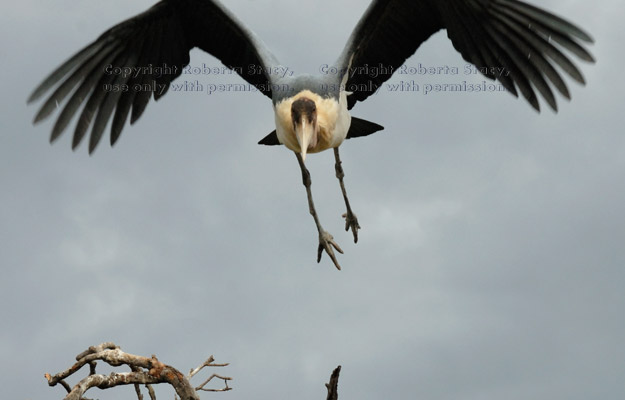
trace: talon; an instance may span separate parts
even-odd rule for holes
[[[358,239],[358,230],[361,229],[356,216],[354,213],[348,211],[347,213],[342,214],[342,217],[345,218],[345,231],[347,231],[351,228],[354,238],[354,243],[357,243]]]
[[[335,256],[333,248],[340,253],[343,254],[343,251],[338,244],[334,241],[333,236],[326,231],[322,231],[319,236],[319,243],[317,251],[317,262],[319,263],[321,259],[324,250],[328,255],[331,259],[338,270],[342,270]]]

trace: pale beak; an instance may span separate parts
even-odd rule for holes
[[[300,152],[303,160],[305,160],[308,149],[316,145],[316,138],[314,134],[315,126],[307,122],[305,117],[301,119],[300,124],[296,124],[295,131],[296,137],[300,147]]]

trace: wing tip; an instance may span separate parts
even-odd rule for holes
[[[257,144],[262,145],[272,146],[275,145],[279,145],[281,144],[277,136],[276,130],[273,130],[273,131],[258,142]]]

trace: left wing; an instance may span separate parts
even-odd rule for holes
[[[567,57],[560,48],[574,54],[583,60],[593,62],[593,58],[577,41],[593,42],[591,37],[579,28],[557,16],[541,9],[518,0],[374,0],[356,26],[336,64],[336,68],[349,74],[345,90],[353,92],[348,98],[348,108],[352,108],[357,101],[363,101],[372,94],[414,53],[421,44],[437,31],[445,29],[454,46],[461,54],[465,60],[477,66],[487,77],[498,80],[513,94],[517,97],[517,88],[532,106],[539,111],[540,107],[534,89],[538,91],[552,108],[557,111],[556,101],[548,81],[566,98],[571,98],[568,90],[554,63],[577,81],[584,84],[584,79],[580,71]],[[365,66],[387,66],[387,72],[373,77],[367,74]],[[509,74],[493,74],[494,68],[502,68]]]

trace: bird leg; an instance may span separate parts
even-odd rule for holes
[[[338,147],[334,148],[335,161],[336,159],[335,167],[336,177],[338,178],[344,199],[347,211],[342,216],[345,220],[345,230],[347,231],[351,228],[353,235],[355,244],[358,240],[358,230],[360,227],[356,215],[352,212],[344,184],[343,180],[344,176],[344,172],[342,168],[342,163],[340,159]]]
[[[343,254],[342,250],[336,242],[334,241],[333,236],[323,229],[319,221],[314,205],[311,189],[311,181],[310,174],[304,163],[303,159],[300,153],[295,153],[302,172],[303,183],[306,188],[309,207],[309,212],[313,217],[319,233],[319,243],[317,253],[317,262],[319,263],[324,250],[332,260],[337,269],[341,269],[334,253],[335,248],[339,253]]]

